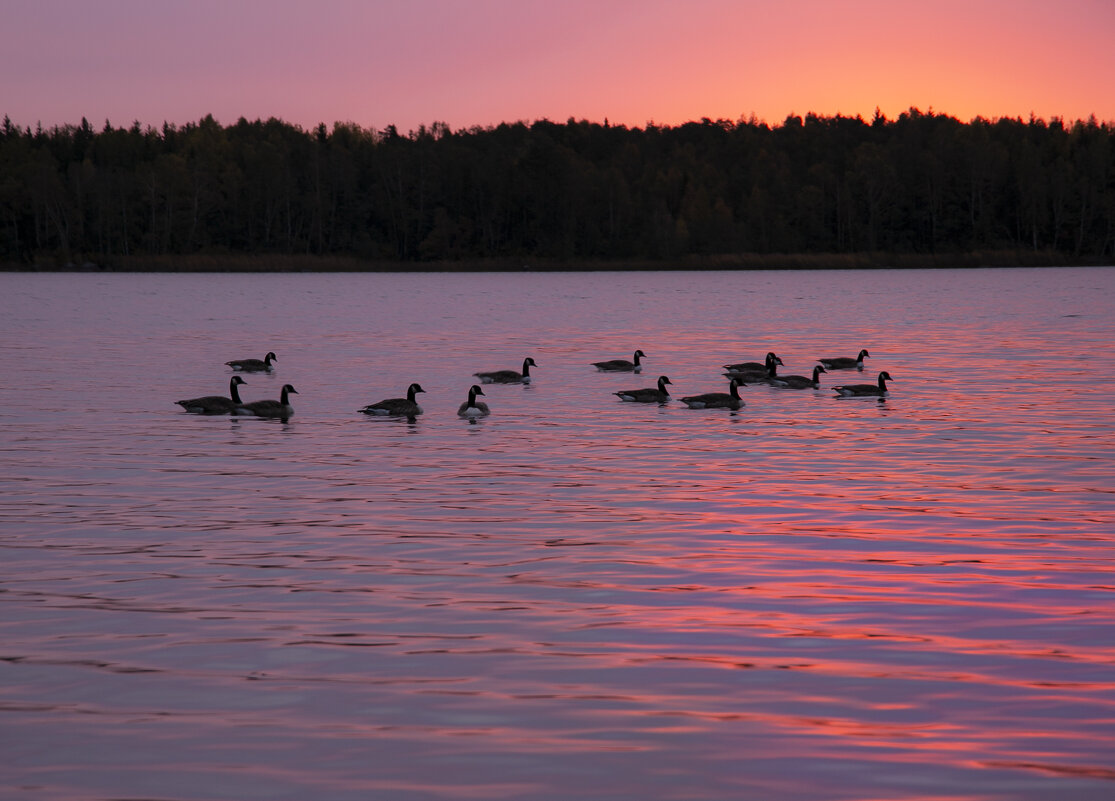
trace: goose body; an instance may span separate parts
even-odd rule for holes
[[[663,403],[669,400],[670,396],[665,385],[673,383],[664,375],[659,377],[656,387],[614,392],[623,402],[635,402],[650,403],[654,402]]]
[[[264,359],[247,359],[230,361],[225,363],[228,366],[237,371],[248,372],[270,372],[272,369],[272,362],[277,361],[276,355],[272,352],[268,352]]]
[[[719,393],[715,392],[680,398],[690,408],[696,409],[711,408],[719,408],[738,409],[745,404],[738,393],[739,381],[734,378],[730,381],[728,393]]]
[[[640,373],[642,368],[640,360],[647,355],[640,349],[634,352],[632,361],[620,359],[591,363],[600,371],[607,372],[631,372]]]
[[[531,378],[529,372],[529,368],[537,365],[531,356],[524,359],[521,373],[511,370],[505,370],[486,372],[479,372],[472,374],[476,377],[484,384],[496,383],[507,384],[527,384],[531,382]]]
[[[413,417],[423,413],[423,409],[417,404],[415,397],[418,392],[426,392],[418,383],[411,383],[408,388],[406,398],[391,398],[382,400],[364,407],[357,411],[370,415],[389,416],[402,416]]]
[[[894,380],[888,372],[884,371],[879,373],[877,384],[866,384],[834,386],[832,389],[840,396],[846,397],[859,396],[885,396],[888,392],[886,384],[887,380]]]
[[[238,404],[233,413],[243,415],[253,415],[258,417],[275,418],[289,418],[293,413],[293,408],[289,401],[289,394],[298,394],[297,390],[290,384],[283,384],[280,401],[271,399]]]
[[[784,364],[780,358],[773,352],[768,352],[763,363],[755,362],[747,362],[723,365],[724,369],[731,373],[758,373],[763,374],[767,372],[771,364],[782,365]]]
[[[242,403],[238,390],[239,385],[247,383],[238,375],[233,375],[230,381],[230,397],[218,396],[208,396],[191,399],[175,401],[188,412],[200,414],[231,414]]]
[[[819,388],[819,374],[828,371],[822,366],[818,365],[813,368],[812,378],[800,375],[776,376],[769,382],[774,386],[780,388],[798,389]]]
[[[490,415],[490,410],[487,404],[476,401],[476,396],[485,394],[479,385],[474,385],[469,389],[467,401],[462,403],[457,412],[458,416],[473,419]]]
[[[869,352],[863,348],[856,357],[847,357],[821,358],[817,359],[827,370],[842,369],[857,369],[862,371],[864,358],[870,356]]]

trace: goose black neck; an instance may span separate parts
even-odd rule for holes
[[[230,396],[233,402],[237,404],[242,403],[238,390],[238,387],[241,382],[237,380],[238,376],[234,376],[230,381]]]
[[[522,376],[529,376],[530,360],[529,358],[524,360],[522,370]]]
[[[669,396],[669,392],[666,388],[665,382],[661,379],[659,379],[658,384],[658,390],[661,395]]]

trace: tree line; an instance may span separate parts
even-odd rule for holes
[[[0,262],[89,261],[102,264],[142,255],[306,254],[404,262],[534,258],[563,261],[662,260],[730,254],[827,253],[953,254],[992,250],[1036,251],[1108,262],[1115,256],[1115,129],[1109,122],[977,118],[965,124],[947,115],[911,109],[897,117],[789,116],[780,124],[704,119],[675,126],[630,127],[576,120],[519,122],[455,130],[439,122],[405,134],[342,123],[307,130],[275,118],[222,125],[210,116],[192,124],[93,128],[88,122],[34,130],[13,125],[6,116],[0,129]]]

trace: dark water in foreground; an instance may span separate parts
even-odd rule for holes
[[[459,275],[0,275],[0,798],[41,799],[530,799],[1112,799],[1115,789],[1115,412],[1110,368],[1115,349],[1115,269],[977,271]],[[718,365],[778,351],[789,373],[807,373],[816,357],[852,354],[870,348],[866,370],[822,375],[822,386],[870,381],[884,368],[895,377],[889,399],[834,399],[832,392],[746,387],[740,412],[620,403],[611,393],[671,376],[675,396],[727,388]],[[271,351],[280,358],[274,375],[248,375],[245,400],[276,396],[286,381],[299,390],[290,422],[183,414],[173,400],[228,390],[227,360]],[[526,354],[537,359],[534,385],[488,387],[492,416],[473,424],[455,417],[476,369],[518,368]],[[356,408],[403,392],[412,380],[426,387],[417,421],[366,419]],[[629,356],[637,347],[649,354],[642,376],[595,373],[588,362]]]

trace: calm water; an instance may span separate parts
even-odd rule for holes
[[[0,798],[41,800],[688,799],[1110,799],[1115,796],[1115,346],[1115,269],[977,271],[458,275],[0,275]],[[787,373],[807,373],[817,357],[853,354],[870,349],[866,370],[821,375],[822,384],[871,382],[883,368],[895,376],[889,399],[836,399],[831,392],[746,387],[740,412],[620,403],[611,393],[671,376],[675,396],[727,389],[719,365],[779,352]],[[228,359],[260,356],[278,353],[276,373],[246,376],[245,400],[277,396],[283,382],[298,388],[291,421],[189,416],[174,400],[228,391]],[[492,416],[475,424],[455,417],[475,371],[519,367],[527,354],[538,361],[534,385],[487,387]],[[417,421],[366,419],[356,408],[403,392],[412,380],[427,389]],[[599,374],[587,364],[639,349],[648,354],[642,376]]]

